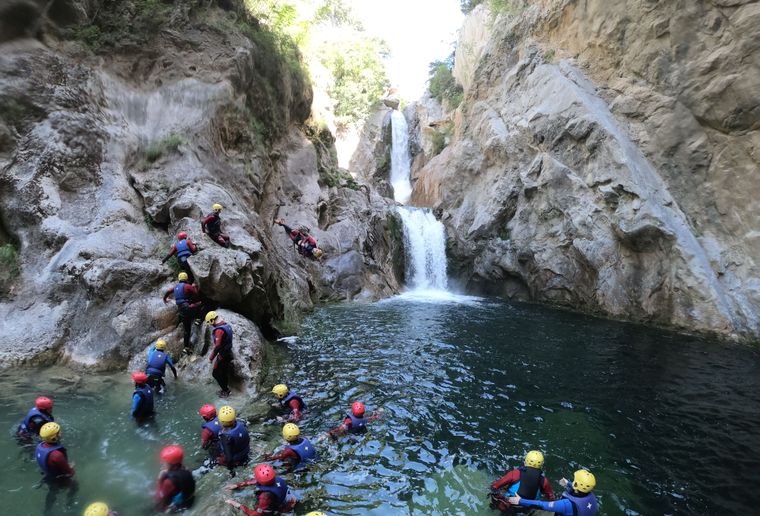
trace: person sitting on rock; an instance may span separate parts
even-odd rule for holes
[[[198,249],[197,245],[190,240],[187,233],[182,231],[177,234],[177,242],[173,244],[171,250],[162,260],[162,264],[163,264],[172,257],[176,255],[180,269],[188,274],[189,279],[191,283],[194,282],[194,276],[187,260],[191,256],[197,253]]]
[[[570,488],[556,501],[545,501],[525,499],[518,494],[508,499],[510,504],[526,507],[534,507],[545,511],[557,513],[567,516],[595,516],[598,512],[598,502],[592,491],[596,484],[595,476],[587,470],[583,469],[575,472],[573,481]],[[559,482],[562,487],[568,486],[568,479],[562,478]]]
[[[131,374],[135,387],[132,398],[132,402],[130,414],[139,425],[153,417],[154,413],[154,393],[152,388],[147,384],[148,380],[148,375],[140,370]]]
[[[163,448],[160,453],[160,460],[163,465],[158,477],[155,498],[157,512],[181,512],[193,505],[195,491],[195,481],[191,472],[183,467],[184,451],[180,445],[170,445]]]
[[[19,425],[17,429],[16,436],[21,444],[29,444],[33,443],[35,439],[39,437],[40,430],[44,424],[55,421],[52,414],[53,402],[49,397],[39,396],[35,401],[34,407],[31,408],[24,419]]]
[[[214,406],[210,404],[205,404],[200,408],[199,413],[205,422],[201,426],[201,448],[207,451],[210,463],[215,463],[221,453],[220,440],[219,436],[222,426],[218,419],[216,410]]]
[[[223,208],[221,204],[215,203],[212,207],[212,212],[202,219],[201,224],[203,233],[208,235],[211,239],[223,247],[228,248],[230,247],[230,238],[228,235],[221,232],[221,222],[220,213]]]
[[[281,514],[292,511],[297,502],[296,498],[290,493],[287,482],[283,477],[276,475],[274,468],[267,464],[260,464],[254,468],[254,478],[233,485],[227,486],[227,490],[234,490],[253,485],[256,485],[256,492],[257,504],[256,509],[252,509],[232,499],[227,499],[226,503],[242,511],[248,516],[261,516],[273,514]]]
[[[184,348],[187,353],[190,349],[190,341],[193,321],[200,318],[204,309],[199,290],[195,285],[190,283],[188,274],[183,271],[178,274],[178,283],[173,287],[166,291],[163,297],[164,304],[168,302],[168,298],[173,295],[184,329]]]
[[[217,392],[220,397],[225,398],[229,396],[230,392],[229,386],[230,374],[232,373],[233,351],[233,327],[214,311],[209,311],[204,318],[206,323],[212,325],[211,333],[212,333],[213,348],[209,360],[213,363],[212,375],[219,385],[221,390]]]
[[[492,494],[492,507],[505,513],[510,512],[510,505],[506,499],[517,494],[525,499],[538,499],[542,493],[551,501],[555,498],[550,482],[543,472],[544,456],[540,451],[532,450],[526,454],[523,466],[512,470],[502,477],[491,484]],[[506,487],[506,494],[498,492]],[[510,513],[514,513],[514,507]]]
[[[148,354],[148,361],[145,372],[149,375],[148,384],[153,388],[156,393],[162,394],[165,389],[165,384],[164,377],[167,364],[171,369],[176,380],[177,378],[177,371],[170,356],[166,352],[167,342],[162,339],[157,339],[154,349],[150,350]]]
[[[298,471],[303,469],[317,460],[317,452],[310,440],[301,436],[300,428],[291,422],[283,426],[282,433],[283,437],[288,445],[278,454],[265,454],[264,456],[267,460],[274,461],[287,461],[286,467],[287,471]]]
[[[322,250],[318,248],[317,241],[312,235],[311,237],[309,228],[302,226],[298,229],[294,229],[288,226],[283,219],[275,219],[275,224],[282,226],[293,243],[294,247],[301,255],[314,260],[320,260],[324,254]]]
[[[279,403],[272,406],[283,410],[285,416],[278,417],[278,421],[283,422],[292,422],[297,423],[302,419],[303,413],[306,409],[306,405],[302,398],[294,391],[290,390],[286,384],[278,384],[273,387],[271,392],[279,399]]]
[[[347,434],[364,434],[367,430],[367,423],[375,420],[381,417],[383,410],[379,410],[371,416],[365,417],[365,405],[358,401],[351,404],[351,412],[347,413],[345,418],[341,424],[328,432],[328,436],[334,439],[341,435]]]
[[[250,437],[245,422],[236,418],[236,411],[230,406],[222,406],[219,411],[218,417],[221,424],[222,428],[219,434],[221,453],[217,459],[217,463],[221,464],[231,470],[238,466],[246,465],[248,463],[250,454]]]

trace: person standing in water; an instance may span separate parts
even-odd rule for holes
[[[19,425],[17,429],[16,435],[20,442],[27,444],[31,444],[35,438],[39,438],[40,430],[44,424],[54,422],[54,418],[52,414],[53,404],[53,400],[45,396],[41,396],[36,398],[34,406],[28,412],[25,418]]]
[[[154,415],[154,393],[152,388],[147,384],[148,380],[148,375],[140,370],[131,374],[135,386],[132,398],[132,402],[130,414],[133,419],[140,425],[152,418]]]
[[[55,503],[59,491],[64,489],[68,490],[68,505],[72,502],[78,488],[77,484],[74,478],[75,472],[73,463],[69,463],[67,451],[61,442],[61,428],[59,424],[54,422],[48,422],[40,428],[40,437],[43,441],[38,444],[35,453],[37,463],[43,475],[43,482],[47,484],[49,488],[45,503],[45,514],[49,512]]]
[[[573,481],[570,488],[556,501],[544,501],[524,499],[518,494],[508,499],[510,504],[525,507],[535,507],[542,510],[561,514],[565,516],[595,516],[598,512],[598,502],[592,491],[596,485],[595,477],[590,471],[583,469],[575,472]],[[567,479],[563,478],[559,482],[562,487],[567,487],[569,483]]]
[[[512,470],[502,477],[491,484],[493,504],[495,509],[506,512],[511,508],[506,498],[517,495],[524,499],[539,499],[543,493],[550,502],[556,499],[549,480],[542,470],[544,463],[544,456],[540,451],[532,450],[526,454],[523,466]],[[506,487],[506,493],[502,494],[497,492]]]
[[[231,470],[238,466],[246,465],[248,463],[250,454],[250,435],[244,422],[236,418],[236,411],[230,406],[224,406],[220,408],[218,418],[222,425],[222,429],[219,434],[221,453],[216,462],[225,466]]]
[[[194,501],[195,483],[192,473],[183,466],[184,452],[183,447],[176,445],[170,445],[163,448],[159,455],[163,467],[158,476],[155,498],[157,512],[179,512],[191,507]]]
[[[201,426],[201,448],[207,451],[208,455],[208,462],[215,463],[221,452],[219,435],[222,429],[222,426],[217,416],[216,410],[214,406],[209,404],[205,404],[200,408],[199,413],[205,422]]]

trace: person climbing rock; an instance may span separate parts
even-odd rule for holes
[[[510,504],[526,507],[535,507],[542,510],[561,514],[567,516],[595,516],[598,512],[598,502],[592,491],[596,485],[595,477],[590,471],[582,469],[574,472],[574,479],[569,489],[563,493],[560,499],[555,501],[545,501],[525,499],[518,494],[507,499]],[[569,483],[567,479],[562,478],[559,482],[562,487],[567,487]]]
[[[208,452],[209,465],[214,464],[221,453],[219,435],[222,427],[219,421],[215,407],[209,404],[204,404],[199,411],[200,416],[203,418],[204,422],[201,426],[201,448]]]
[[[45,504],[45,512],[48,513],[55,504],[58,492],[64,489],[68,490],[68,502],[70,506],[78,488],[74,478],[75,472],[73,463],[69,463],[67,452],[61,441],[61,428],[59,424],[54,422],[49,422],[42,426],[39,434],[42,441],[37,445],[35,453],[37,463],[43,475],[43,481],[48,485],[49,489]]]
[[[379,410],[373,415],[365,417],[365,407],[363,403],[356,401],[351,406],[351,411],[347,413],[345,418],[341,424],[328,432],[329,436],[334,439],[341,435],[347,434],[362,434],[367,432],[367,423],[380,418],[383,412]]]
[[[312,235],[311,237],[309,228],[302,226],[297,229],[294,229],[288,226],[283,219],[275,219],[275,224],[283,227],[286,233],[293,243],[294,247],[301,255],[314,260],[320,260],[324,254],[322,250],[318,248],[317,241]]]
[[[153,388],[156,393],[162,394],[165,389],[165,384],[164,377],[167,364],[172,370],[175,380],[178,377],[176,369],[171,358],[166,352],[167,342],[162,339],[158,339],[153,349],[148,352],[148,360],[145,373],[148,374],[148,384]]]
[[[189,283],[189,275],[185,272],[179,272],[177,279],[178,283],[164,294],[163,299],[164,303],[168,303],[168,298],[173,295],[183,325],[184,333],[184,348],[187,353],[190,349],[190,341],[193,321],[200,318],[204,310],[199,290],[194,284]]]
[[[512,470],[502,477],[491,484],[492,494],[492,508],[508,513],[523,512],[515,508],[510,509],[507,498],[517,494],[524,499],[539,499],[543,493],[549,501],[556,500],[549,479],[543,474],[544,456],[540,451],[532,450],[526,454],[523,466]],[[506,487],[507,489],[505,493],[498,492]]]
[[[219,409],[218,419],[222,426],[219,436],[221,453],[217,459],[217,463],[225,466],[232,470],[236,467],[245,465],[249,462],[250,448],[250,438],[249,433],[244,422],[236,418],[236,412],[231,406],[224,406]]]
[[[148,378],[146,373],[139,371],[131,374],[135,385],[135,389],[133,395],[130,415],[138,424],[142,424],[154,416],[154,393],[152,388],[147,384]]]
[[[187,260],[191,256],[197,253],[198,249],[197,245],[190,240],[187,233],[182,231],[176,235],[177,239],[177,242],[173,244],[171,250],[162,260],[162,264],[163,264],[172,257],[176,255],[179,266],[181,270],[187,273],[190,281],[192,284],[194,281],[194,276]]]
[[[34,407],[31,408],[24,419],[19,425],[17,429],[16,435],[20,443],[25,444],[31,444],[35,439],[39,437],[40,431],[43,425],[55,421],[52,414],[53,402],[49,397],[39,396],[35,401]]]
[[[221,204],[215,203],[212,207],[212,212],[202,219],[201,224],[203,233],[208,235],[212,240],[223,247],[228,248],[230,247],[230,238],[228,235],[221,232],[221,221],[220,214],[223,208]]]
[[[282,434],[287,444],[283,451],[276,455],[265,454],[264,456],[267,460],[276,461],[282,460],[287,462],[286,471],[298,471],[304,469],[310,464],[317,460],[317,453],[312,443],[306,437],[301,437],[301,433],[299,427],[292,423],[287,423],[282,430]]]
[[[229,382],[229,378],[232,371],[233,351],[232,353],[233,330],[230,324],[225,322],[223,318],[214,311],[209,311],[204,318],[206,323],[212,325],[211,331],[212,335],[213,348],[209,360],[213,363],[212,375],[219,385],[221,389],[218,393],[220,397],[225,398],[230,395]]]
[[[280,514],[292,511],[298,501],[289,491],[287,481],[282,477],[277,475],[273,467],[267,464],[259,464],[254,469],[254,478],[227,487],[228,490],[235,490],[252,485],[256,485],[257,509],[252,509],[232,499],[227,499],[226,503],[242,511],[248,516],[261,516],[275,514]]]
[[[180,445],[168,445],[161,450],[160,457],[162,468],[158,476],[155,498],[157,512],[179,512],[191,507],[194,501],[195,483],[192,473],[183,466],[184,450]]]
[[[102,502],[96,502],[89,505],[84,511],[83,516],[118,516],[118,513],[112,511],[106,503]]]
[[[298,422],[303,418],[303,413],[306,409],[306,405],[302,398],[294,391],[290,391],[286,384],[278,384],[273,387],[271,392],[279,399],[279,403],[272,406],[283,410],[284,416],[278,417],[278,421],[283,422]]]

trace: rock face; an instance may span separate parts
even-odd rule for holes
[[[216,305],[234,312],[269,331],[322,301],[385,296],[398,290],[391,261],[396,244],[382,233],[393,205],[366,186],[336,175],[329,136],[306,127],[312,92],[301,77],[276,64],[255,39],[240,32],[231,21],[242,16],[241,3],[220,3],[238,10],[230,14],[213,3],[123,4],[125,19],[167,24],[162,29],[142,35],[139,47],[102,40],[90,48],[59,38],[66,31],[46,17],[37,24],[46,28],[40,39],[17,38],[2,45],[0,60],[0,245],[9,242],[18,250],[20,273],[0,302],[1,365],[62,360],[101,367],[121,367],[159,335],[172,335],[172,346],[181,336],[173,304],[164,306],[160,297],[172,284],[177,271],[159,261],[170,249],[175,232],[186,229],[202,249],[190,262],[202,291]],[[280,216],[293,225],[309,225],[327,257],[320,265],[296,254],[285,232],[271,222]],[[223,230],[231,236],[232,247],[224,250],[201,233],[199,221],[215,201],[223,204]],[[85,19],[98,10],[98,2],[55,2],[85,13]],[[147,6],[160,10],[161,18],[133,11]],[[121,16],[118,8],[107,16]]]
[[[472,288],[491,293],[554,303],[586,311],[691,330],[754,338],[760,336],[760,276],[758,272],[760,213],[756,204],[760,114],[757,93],[760,82],[760,2],[626,2],[539,0],[513,18],[501,18],[481,56],[464,102],[456,116],[454,141],[420,171],[411,202],[436,208],[449,230],[450,269]]]

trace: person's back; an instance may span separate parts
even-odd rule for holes
[[[545,502],[545,501],[525,499],[518,494],[508,499],[509,504],[525,507],[533,507],[567,516],[595,516],[598,512],[598,503],[595,496],[592,492],[596,484],[594,475],[587,470],[577,470],[574,475],[574,479],[571,486],[562,496],[559,500]],[[559,483],[564,487],[570,485],[564,477]]]
[[[35,399],[35,406],[30,409],[24,419],[22,420],[17,429],[17,436],[24,440],[30,439],[32,437],[38,437],[40,430],[44,424],[54,422],[54,418],[52,414],[53,401],[46,397],[42,396]]]
[[[245,464],[248,460],[250,452],[250,438],[249,433],[243,421],[237,420],[235,426],[222,428],[219,435],[220,439],[220,443],[225,459],[225,464],[229,466],[235,466]]]

